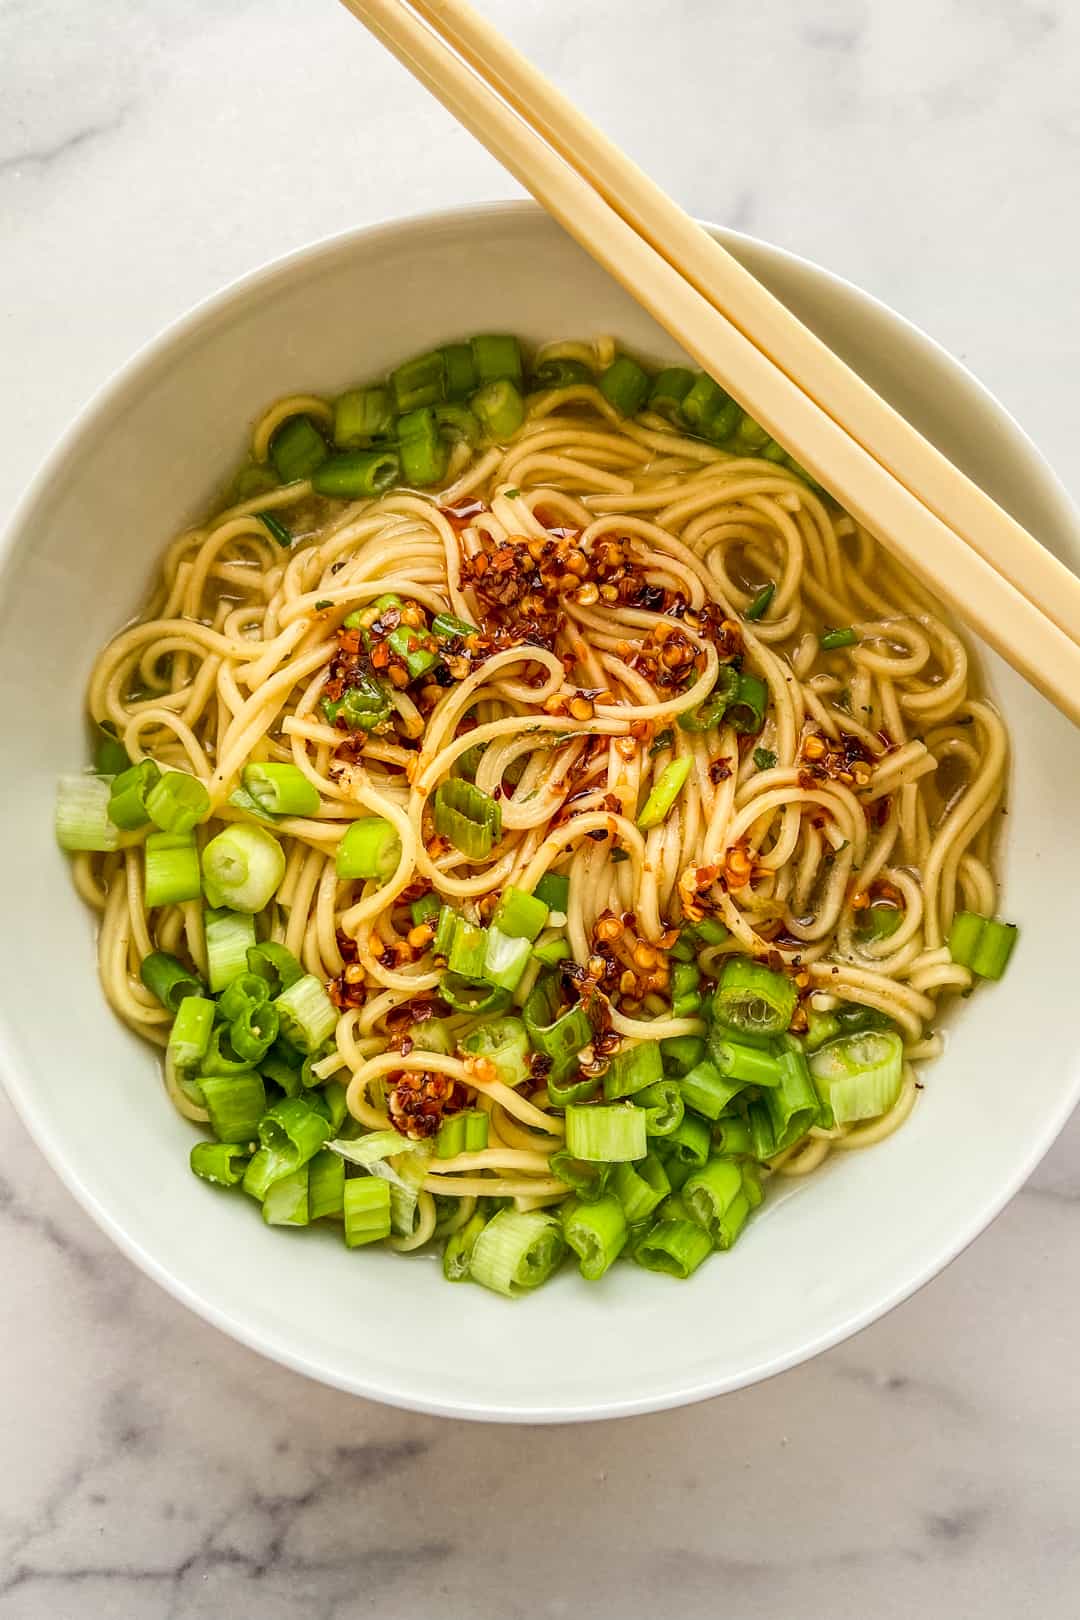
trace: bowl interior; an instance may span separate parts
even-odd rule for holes
[[[6,540],[0,598],[0,683],[8,790],[0,810],[8,867],[5,929],[0,939],[0,1051],[10,1092],[46,1153],[88,1209],[139,1263],[192,1307],[255,1347],[331,1383],[392,1402],[463,1415],[549,1420],[645,1410],[736,1387],[795,1362],[867,1322],[931,1275],[983,1227],[1046,1149],[1078,1095],[1077,1041],[1062,1013],[1073,987],[1063,881],[1080,865],[1080,822],[1058,810],[1080,791],[1080,754],[1073,729],[990,655],[990,678],[1016,742],[1006,848],[1006,908],[1024,933],[1007,979],[949,1017],[947,1056],[924,1071],[925,1090],[911,1122],[883,1146],[842,1159],[764,1207],[747,1239],[684,1286],[622,1266],[597,1287],[568,1272],[534,1298],[510,1305],[480,1290],[446,1287],[432,1259],[347,1253],[331,1234],[266,1232],[252,1203],[199,1185],[186,1168],[192,1130],[173,1113],[157,1077],[157,1058],[112,1018],[95,982],[92,917],[76,897],[50,827],[55,775],[83,761],[82,690],[96,650],[136,607],[170,535],[202,509],[244,447],[247,424],[267,400],[288,389],[333,391],[445,338],[504,327],[535,340],[609,330],[646,353],[673,354],[671,342],[559,229],[528,205],[441,216],[352,235],[291,257],[204,306],[136,359],[88,408],[23,503]],[[1079,529],[1067,499],[1016,426],[953,360],[879,304],[819,269],[746,238],[723,237],[740,258],[1046,542],[1075,562]]]

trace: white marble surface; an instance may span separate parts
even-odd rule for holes
[[[2,1620],[379,1615],[397,1620],[680,1614],[841,1620],[1076,1615],[1080,1577],[1080,1304],[1080,1122],[1074,1124],[1013,1206],[941,1279],[858,1339],[767,1385],[695,1409],[604,1426],[533,1431],[476,1427],[385,1410],[314,1386],[232,1344],[154,1288],[92,1230],[4,1104],[0,1104],[0,1455],[0,1616]],[[965,359],[1007,402],[1080,495],[1076,456],[1080,302],[1077,298],[1080,14],[1067,0],[772,0],[751,8],[714,0],[485,0],[491,14],[693,210],[812,255],[894,303]],[[0,0],[0,364],[4,404],[0,496],[8,507],[61,427],[102,378],[160,326],[230,278],[309,239],[375,218],[514,192],[497,167],[329,0],[37,0]]]

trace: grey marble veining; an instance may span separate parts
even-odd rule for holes
[[[0,1620],[332,1619],[353,1615],[446,1620],[624,1619],[673,1609],[695,1620],[723,1612],[740,1620],[1073,1617],[1080,1578],[1080,1305],[1080,1123],[1074,1123],[1012,1207],[941,1279],[857,1339],[767,1385],[690,1410],[580,1429],[485,1428],[389,1411],[310,1384],[224,1339],[145,1280],[91,1227],[0,1103],[0,1256],[6,1303],[0,1339]],[[753,9],[710,0],[485,1],[490,14],[693,210],[817,257],[892,302],[973,365],[1042,445],[1075,492],[1080,305],[1077,299],[1080,14],[1061,0],[775,0]],[[101,379],[161,325],[235,275],[302,242],[365,220],[515,192],[511,182],[330,0],[99,0],[92,6],[0,0],[0,364],[5,400],[0,490],[8,507],[59,430]]]

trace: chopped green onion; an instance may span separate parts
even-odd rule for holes
[[[688,755],[672,761],[667,765],[656,780],[637,818],[637,828],[642,831],[647,831],[662,824],[666,819],[686,782],[692,767],[692,758]]]
[[[710,1030],[708,1045],[711,1062],[725,1080],[736,1082],[739,1086],[750,1084],[772,1088],[780,1083],[781,1069],[779,1057],[766,1048],[729,1039],[721,1026],[714,1026]]]
[[[443,350],[435,350],[405,362],[391,373],[390,380],[398,412],[412,412],[421,407],[437,404],[446,398],[446,371]]]
[[[950,933],[948,945],[953,960],[979,976],[996,980],[1002,977],[1016,942],[1018,931],[1016,926],[970,912],[962,912],[955,917]]]
[[[566,1149],[573,1157],[596,1162],[613,1162],[642,1159],[646,1156],[647,1147],[644,1110],[625,1104],[616,1104],[611,1106],[570,1104],[565,1109]]]
[[[444,903],[439,911],[435,935],[432,944],[432,950],[436,956],[447,957],[452,946],[456,930],[457,914],[452,907]]]
[[[209,982],[211,990],[216,993],[226,988],[234,978],[247,970],[248,952],[256,946],[254,921],[252,916],[228,910],[207,910],[204,917],[204,928],[209,970]]]
[[[563,915],[567,914],[569,903],[569,878],[567,874],[548,871],[538,881],[533,891],[533,897],[547,906],[550,911]]]
[[[600,377],[598,384],[600,391],[621,416],[635,417],[645,404],[650,392],[650,380],[646,372],[628,355],[620,353]]]
[[[463,1051],[473,1056],[486,1058],[494,1067],[499,1081],[512,1088],[521,1084],[530,1073],[529,1040],[524,1022],[515,1016],[499,1016],[491,1019],[472,1031],[461,1043]]]
[[[587,384],[593,382],[593,373],[584,363],[576,359],[553,357],[542,361],[534,367],[531,377],[531,385],[538,390],[567,387],[582,384]]]
[[[251,1063],[256,1063],[262,1059],[276,1040],[279,1032],[280,1017],[275,1008],[268,1004],[260,1005],[248,1003],[236,1014],[229,1026],[229,1037],[232,1048],[239,1056]]]
[[[692,431],[717,443],[723,442],[734,429],[740,413],[739,408],[726,392],[706,373],[699,373],[684,397],[681,406],[683,418]]]
[[[100,775],[116,776],[121,774],[131,767],[131,762],[126,750],[117,737],[111,722],[102,722],[98,729],[98,736],[94,751],[94,772]]]
[[[763,618],[767,611],[775,594],[776,586],[774,582],[768,582],[755,596],[745,611],[745,618],[751,621],[757,621]]]
[[[717,918],[706,916],[701,919],[692,926],[692,931],[705,947],[715,946],[725,943],[730,937],[729,929]]]
[[[336,869],[338,877],[344,880],[368,879],[383,883],[396,871],[401,855],[401,841],[399,833],[392,823],[380,817],[361,817],[349,824],[336,852]]]
[[[258,1136],[260,1122],[266,1110],[265,1086],[262,1077],[254,1071],[246,1070],[232,1075],[199,1075],[198,1084],[213,1130],[219,1141],[240,1144],[254,1142]]]
[[[697,707],[681,711],[677,718],[680,729],[690,732],[707,732],[720,726],[724,719],[728,705],[734,698],[739,688],[739,674],[731,665],[720,665],[711,693],[705,701]]]
[[[745,671],[739,674],[737,688],[727,707],[726,718],[737,733],[749,735],[759,732],[763,726],[769,691],[764,681]]]
[[[262,809],[244,787],[238,787],[229,794],[227,803],[262,822],[273,825],[277,818]]]
[[[674,740],[674,730],[670,727],[666,727],[658,733],[648,748],[648,758],[653,758],[671,748]]]
[[[440,655],[430,632],[402,624],[392,630],[386,641],[391,650],[404,660],[410,681],[418,680],[440,663]]]
[[[436,637],[445,640],[450,640],[462,638],[479,633],[477,627],[448,613],[436,615],[432,621],[431,628]]]
[[[474,390],[477,384],[477,375],[471,345],[467,343],[459,343],[444,346],[442,351],[446,381],[446,396],[448,400],[457,401],[464,399]]]
[[[753,760],[756,768],[761,771],[766,771],[774,768],[777,763],[777,756],[775,752],[758,746],[753,752]]]
[[[335,444],[339,449],[348,450],[368,447],[375,441],[393,437],[395,415],[389,389],[381,386],[346,391],[335,400],[333,435]]]
[[[108,805],[109,818],[119,827],[129,830],[140,828],[150,820],[147,799],[152,788],[161,780],[161,770],[152,759],[143,759],[113,779]]]
[[[444,478],[448,462],[448,445],[440,433],[434,411],[429,406],[410,411],[399,418],[398,426],[399,440],[398,445],[403,483],[415,487],[427,487],[437,484]]]
[[[433,816],[436,833],[445,838],[471,860],[485,859],[502,837],[502,818],[499,802],[461,778],[449,778],[437,787],[433,802]]]
[[[757,455],[770,441],[770,434],[745,411],[742,411],[740,420],[735,433],[732,447],[738,454]]]
[[[304,976],[304,969],[293,953],[283,945],[273,941],[266,941],[247,949],[246,964],[248,972],[263,979],[269,987],[269,995],[275,996],[295,983]]]
[[[345,1166],[343,1159],[328,1148],[321,1148],[307,1164],[308,1182],[309,1218],[312,1222],[325,1217],[343,1215],[344,1207]]]
[[[399,481],[402,469],[401,457],[393,445],[376,449],[347,451],[331,456],[316,469],[312,476],[312,486],[316,493],[335,498],[353,500],[376,498]]]
[[[731,957],[725,964],[712,1004],[712,1015],[715,1020],[744,1035],[772,1036],[787,1029],[795,1009],[797,991],[793,980],[746,957]]]
[[[391,1232],[390,1185],[387,1181],[368,1176],[345,1180],[343,1188],[344,1233],[346,1246],[353,1248],[388,1238]]]
[[[303,1227],[309,1225],[309,1168],[306,1163],[296,1170],[275,1180],[267,1189],[262,1204],[262,1219],[270,1225]]]
[[[581,1201],[593,1202],[604,1196],[612,1170],[609,1164],[592,1163],[576,1158],[564,1149],[559,1149],[550,1157],[549,1164],[551,1174],[567,1184]]]
[[[477,448],[482,435],[481,425],[475,413],[464,403],[445,403],[435,407],[436,420],[440,434],[451,445],[462,443],[473,449]]]
[[[324,1145],[330,1133],[329,1122],[306,1101],[297,1098],[283,1100],[266,1111],[259,1122],[258,1133],[261,1146],[282,1164],[281,1174],[290,1173],[304,1164]]]
[[[579,1258],[581,1276],[590,1281],[598,1280],[618,1256],[627,1241],[628,1233],[627,1219],[619,1199],[612,1194],[590,1203],[569,1202],[561,1209],[563,1234],[568,1245]]]
[[[414,927],[428,923],[434,924],[439,916],[442,908],[440,897],[433,890],[410,903],[410,918]]]
[[[535,945],[532,953],[534,958],[546,966],[553,966],[572,957],[572,949],[563,935],[557,935],[546,941]]]
[[[242,1181],[248,1161],[248,1155],[242,1148],[230,1143],[203,1142],[195,1143],[190,1152],[190,1168],[199,1178],[220,1186],[236,1186]]]
[[[336,725],[339,719],[344,721],[348,729],[370,731],[384,724],[392,713],[393,705],[387,689],[375,678],[362,673],[351,677],[352,683],[339,699],[322,699],[323,711],[330,724]]]
[[[285,856],[279,841],[266,829],[256,824],[238,823],[229,826],[206,845],[202,853],[202,864],[204,887],[208,903],[215,908],[226,907],[233,911],[253,914],[263,909],[272,898],[285,873]]]
[[[503,1208],[488,1222],[478,1236],[473,1249],[470,1269],[473,1280],[507,1297],[538,1287],[552,1275],[562,1261],[566,1247],[561,1225],[557,1219],[542,1211],[521,1212]]]
[[[839,1038],[818,1049],[810,1057],[810,1070],[818,1094],[838,1125],[880,1116],[895,1104],[902,1086],[903,1046],[901,1037],[893,1032],[870,1031]]]
[[[676,1081],[665,1079],[649,1086],[635,1094],[635,1104],[643,1109],[646,1115],[646,1133],[651,1137],[665,1137],[675,1130],[684,1117],[685,1105],[679,1085]]]
[[[583,1074],[575,1064],[571,1074],[564,1078],[556,1078],[552,1072],[548,1074],[545,1081],[549,1099],[555,1108],[564,1108],[569,1104],[587,1102],[596,1097],[601,1089],[600,1076]]]
[[[677,1075],[685,1074],[704,1058],[707,1045],[702,1038],[695,1036],[679,1036],[664,1038],[660,1044],[662,1057],[666,1065],[670,1066]]]
[[[471,395],[470,407],[487,436],[497,444],[507,443],[523,424],[525,417],[525,404],[518,387],[509,378],[488,382]]]
[[[219,1019],[228,1023],[242,1014],[245,1010],[266,1006],[271,998],[269,984],[262,976],[247,971],[235,977],[218,999],[217,1010]]]
[[[481,384],[505,378],[520,384],[523,374],[523,367],[520,346],[515,335],[475,335],[471,341],[471,350],[477,381]]]
[[[447,1281],[458,1282],[469,1280],[472,1258],[476,1243],[486,1224],[487,1216],[477,1211],[460,1227],[449,1236],[443,1254],[443,1274]]]
[[[215,1005],[213,1001],[199,995],[187,995],[180,1002],[169,1035],[167,1054],[174,1069],[182,1073],[195,1069],[205,1055],[209,1044],[214,1021]]]
[[[180,834],[190,832],[210,811],[210,797],[204,784],[195,776],[187,772],[177,770],[165,773],[149,789],[144,803],[150,819],[165,832]]]
[[[858,915],[858,931],[861,937],[869,941],[880,941],[888,938],[899,929],[904,920],[904,912],[898,907],[885,903],[875,902]]]
[[[764,1102],[769,1114],[774,1138],[778,1152],[800,1139],[819,1119],[821,1112],[818,1093],[815,1089],[800,1043],[793,1037],[788,1037],[785,1049],[780,1054],[780,1077],[779,1084],[765,1091]]]
[[[841,649],[857,644],[859,638],[855,630],[851,626],[824,631],[820,637],[820,646],[823,651],[829,651]]]
[[[275,542],[284,549],[291,549],[294,537],[291,531],[272,512],[264,512],[255,515]]]
[[[283,815],[315,816],[320,808],[320,797],[317,789],[294,763],[256,762],[244,766],[242,773],[244,788],[266,814]]]
[[[712,1251],[712,1240],[699,1226],[688,1220],[662,1220],[636,1245],[633,1258],[645,1268],[684,1279],[690,1276]]]
[[[484,982],[473,981],[453,972],[441,975],[439,994],[454,1010],[474,1016],[501,1013],[510,1005],[510,992]]]
[[[612,1187],[623,1208],[627,1222],[632,1225],[648,1218],[671,1192],[671,1184],[663,1164],[655,1154],[650,1153],[635,1164],[621,1162],[612,1169]]]
[[[678,1083],[684,1106],[710,1120],[717,1120],[730,1102],[743,1088],[745,1082],[740,1079],[725,1078],[714,1063],[705,1059],[688,1072]]]
[[[199,898],[202,890],[199,856],[193,833],[158,832],[147,836],[145,843],[144,899],[149,909],[191,901]]]
[[[509,886],[504,890],[492,918],[492,926],[511,938],[522,938],[533,942],[548,922],[549,908],[541,899],[513,886]]]
[[[283,1035],[300,1051],[306,1054],[315,1051],[324,1044],[334,1032],[337,1022],[337,1013],[322,984],[314,975],[308,974],[281,992],[272,1003],[279,1016]]]
[[[455,919],[455,932],[448,958],[449,970],[466,978],[483,979],[488,937],[486,928],[470,923],[462,916]]]
[[[329,452],[322,435],[308,416],[300,415],[289,419],[276,430],[270,442],[269,453],[270,459],[281,482],[286,483],[307,479],[326,458]]]
[[[664,368],[653,380],[648,400],[648,409],[674,423],[682,421],[682,405],[694,382],[694,375],[689,369],[681,367]]]
[[[658,1151],[662,1149],[669,1176],[675,1184],[670,1166],[671,1160],[693,1167],[701,1166],[708,1160],[711,1144],[711,1135],[709,1126],[705,1120],[687,1112],[681,1123],[667,1136],[658,1143]]]
[[[528,938],[513,938],[503,933],[499,928],[492,924],[487,931],[486,950],[480,976],[487,981],[510,991],[515,990],[520,982],[532,956],[532,947]]]
[[[140,965],[140,977],[143,984],[169,1010],[175,1014],[186,997],[203,995],[204,987],[197,975],[190,970],[176,957],[163,951],[155,951],[144,957]]]
[[[713,1131],[713,1141],[718,1153],[728,1155],[749,1153],[752,1149],[750,1130],[745,1120],[736,1116],[726,1116],[717,1121]]]
[[[542,974],[523,1006],[522,1015],[532,1049],[551,1061],[547,1076],[549,1086],[564,1080],[577,1069],[579,1054],[593,1039],[593,1030],[586,1011],[579,1003],[560,1013],[558,974]]]
[[[608,1100],[629,1096],[663,1080],[663,1066],[659,1042],[647,1040],[619,1050],[611,1059],[604,1077],[604,1097]]]
[[[482,1151],[488,1147],[489,1127],[489,1116],[481,1110],[471,1109],[459,1112],[444,1119],[436,1135],[435,1144],[436,1157],[443,1159],[452,1158],[462,1153]]]
[[[743,1192],[743,1184],[740,1166],[732,1159],[712,1158],[688,1178],[681,1190],[681,1197],[689,1215],[709,1236],[715,1247],[730,1247],[730,1228],[722,1226],[723,1217],[737,1200],[742,1200],[748,1211]]]
[[[207,1050],[200,1064],[201,1075],[227,1077],[244,1073],[252,1067],[251,1060],[241,1056],[232,1045],[231,1030],[227,1025],[218,1022],[213,1029]]]
[[[741,1165],[741,1169],[743,1181],[743,1190],[751,1210],[760,1206],[765,1196],[762,1184],[760,1168],[757,1164],[744,1160]]]

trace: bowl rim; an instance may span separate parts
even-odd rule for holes
[[[932,1261],[915,1263],[881,1290],[874,1301],[838,1320],[829,1328],[741,1374],[694,1380],[638,1397],[526,1409],[395,1389],[324,1363],[207,1300],[145,1247],[132,1231],[113,1217],[55,1139],[31,1074],[17,1060],[3,1007],[0,1003],[0,1082],[27,1132],[74,1199],[130,1261],[189,1310],[250,1349],[300,1373],[348,1393],[407,1410],[446,1417],[525,1424],[594,1421],[676,1408],[765,1381],[840,1343],[886,1315],[945,1269],[992,1223],[1039,1164],[1080,1100],[1080,1073],[1058,1106],[1047,1114],[1030,1150],[1003,1183],[988,1191],[961,1226],[950,1232]],[[545,215],[538,205],[527,199],[487,202],[398,216],[323,236],[241,274],[150,336],[92,392],[31,477],[0,534],[0,591],[4,590],[27,520],[101,413],[129,405],[194,341],[203,341],[251,296],[289,280],[302,265],[309,273],[358,244],[390,242],[443,225],[465,230],[509,218]],[[881,299],[815,261],[752,235],[701,221],[710,234],[802,268],[878,312],[947,366],[1006,429],[1025,465],[1024,470],[1071,539],[1071,563],[1080,563],[1080,509],[1027,432],[988,388],[940,343]]]

